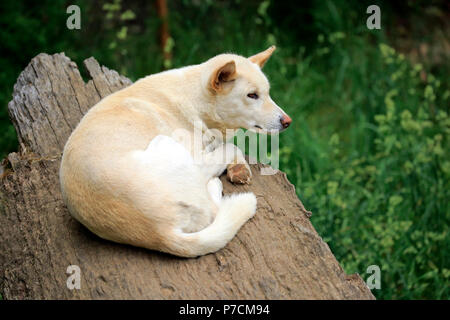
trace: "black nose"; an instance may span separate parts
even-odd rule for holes
[[[283,128],[286,128],[291,124],[292,120],[288,115],[285,115],[280,118],[280,123],[282,124]]]

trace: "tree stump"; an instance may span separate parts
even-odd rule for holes
[[[130,80],[100,65],[93,57],[83,61],[92,79],[85,83],[75,63],[62,54],[38,54],[20,75],[14,88],[13,99],[8,105],[10,117],[16,129],[20,145],[19,153],[10,153],[0,183],[0,292],[5,299],[374,299],[373,295],[358,274],[346,275],[327,245],[316,232],[309,220],[309,214],[295,194],[295,189],[282,172],[269,176],[259,175],[262,164],[252,165],[254,179],[250,186],[234,186],[222,177],[225,193],[252,190],[258,198],[258,208],[255,217],[245,224],[234,239],[223,249],[215,253],[193,259],[180,258],[157,252],[106,241],[93,234],[71,217],[61,198],[58,173],[61,155],[66,140],[87,110],[105,96],[130,84]],[[71,265],[79,266],[81,273],[81,288],[70,290],[67,286],[67,268]]]

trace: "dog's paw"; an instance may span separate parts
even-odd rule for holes
[[[233,183],[238,184],[249,184],[251,180],[252,174],[250,169],[247,165],[243,164],[233,164],[227,167],[227,176],[229,180]]]

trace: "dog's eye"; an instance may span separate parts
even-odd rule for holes
[[[247,96],[252,99],[257,99],[260,97],[255,93],[249,93]]]

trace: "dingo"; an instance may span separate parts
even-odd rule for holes
[[[254,215],[256,208],[256,196],[252,193],[243,193],[222,197],[222,184],[218,177],[228,168],[227,175],[233,183],[249,183],[251,176],[251,171],[240,149],[229,143],[221,143],[212,149],[202,146],[203,162],[199,164],[193,161],[194,149],[192,144],[170,137],[174,130],[183,129],[189,135],[194,133],[194,123],[201,123],[203,131],[213,128],[223,132],[227,129],[276,130],[281,131],[290,124],[291,118],[278,107],[269,96],[269,83],[261,69],[276,48],[272,47],[249,58],[231,54],[221,54],[203,63],[148,76],[128,87],[110,95],[99,102],[85,115],[66,143],[60,169],[60,181],[64,200],[71,214],[85,226],[100,237],[117,242],[161,251],[184,257],[194,257],[214,252],[224,247],[234,236],[243,224]]]

